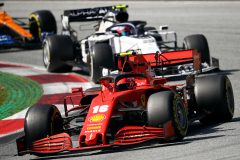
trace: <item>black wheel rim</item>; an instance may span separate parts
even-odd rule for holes
[[[47,42],[44,43],[43,52],[43,62],[45,67],[47,68],[49,66],[50,62],[50,53],[49,49],[48,44]]]
[[[178,123],[181,128],[186,128],[187,124],[187,118],[185,112],[185,110],[181,102],[177,102],[176,109],[176,116]]]
[[[30,27],[29,28],[30,32],[33,36],[36,41],[40,40],[39,34],[40,36],[38,25],[36,21],[32,18],[30,21]]]
[[[234,105],[233,92],[231,86],[227,86],[226,91],[226,97],[227,101],[228,109],[231,114],[232,116],[234,112]]]
[[[52,123],[51,124],[51,135],[57,134],[61,132],[63,128],[63,121],[60,114],[56,114],[53,119]]]

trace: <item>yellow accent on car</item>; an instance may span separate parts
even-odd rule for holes
[[[86,128],[88,129],[86,130],[97,130],[102,128],[102,126],[91,126]]]
[[[41,35],[42,31],[40,25],[41,25],[39,19],[38,15],[32,14],[31,14],[29,18],[30,20],[33,19],[36,21],[38,28],[39,36],[38,34],[39,38],[41,38]]]
[[[101,122],[106,118],[105,115],[101,114],[98,114],[91,116],[89,119],[90,122]]]
[[[133,54],[135,52],[133,51],[129,51],[125,52],[121,52],[120,55],[122,57],[129,56]]]
[[[128,5],[124,4],[118,4],[120,5],[112,6],[112,9],[123,9],[124,12],[126,12],[126,8],[128,8]]]

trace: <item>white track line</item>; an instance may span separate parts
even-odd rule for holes
[[[89,82],[58,82],[56,83],[52,83],[42,84],[43,89],[44,91],[44,95],[54,94],[65,93],[70,93],[72,88],[80,87],[84,88],[82,89],[84,90],[93,86],[93,83]]]
[[[21,76],[30,76],[42,74],[47,74],[47,72],[42,70],[34,70],[31,68],[14,67],[13,67],[2,67],[1,66],[0,71],[13,74]]]
[[[9,120],[20,119],[24,119],[29,107],[27,108],[26,108],[23,110],[11,116],[4,119],[2,120]],[[64,114],[64,105],[62,104],[52,104],[54,105],[58,108],[61,114]]]

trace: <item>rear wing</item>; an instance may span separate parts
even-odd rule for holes
[[[201,58],[201,54],[195,50],[181,50],[179,51],[175,51],[160,53],[140,54],[134,53],[134,51],[130,51],[125,53],[120,53],[118,59],[118,69],[123,72],[146,73],[145,72],[149,70],[149,68],[161,68],[168,67],[173,68],[170,66],[175,66],[183,64],[192,63],[193,65],[193,70],[198,73],[201,73],[202,69]]]
[[[82,9],[70,10],[65,10],[63,16],[69,17],[68,18],[69,22],[89,21],[100,20],[110,11],[122,11],[126,12],[126,8],[128,8],[128,5],[124,4],[123,5],[107,6],[103,7],[89,8]]]

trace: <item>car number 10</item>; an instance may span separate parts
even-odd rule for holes
[[[103,113],[108,111],[108,107],[110,106],[106,105],[103,105],[101,106],[97,106],[93,107],[93,113]]]

